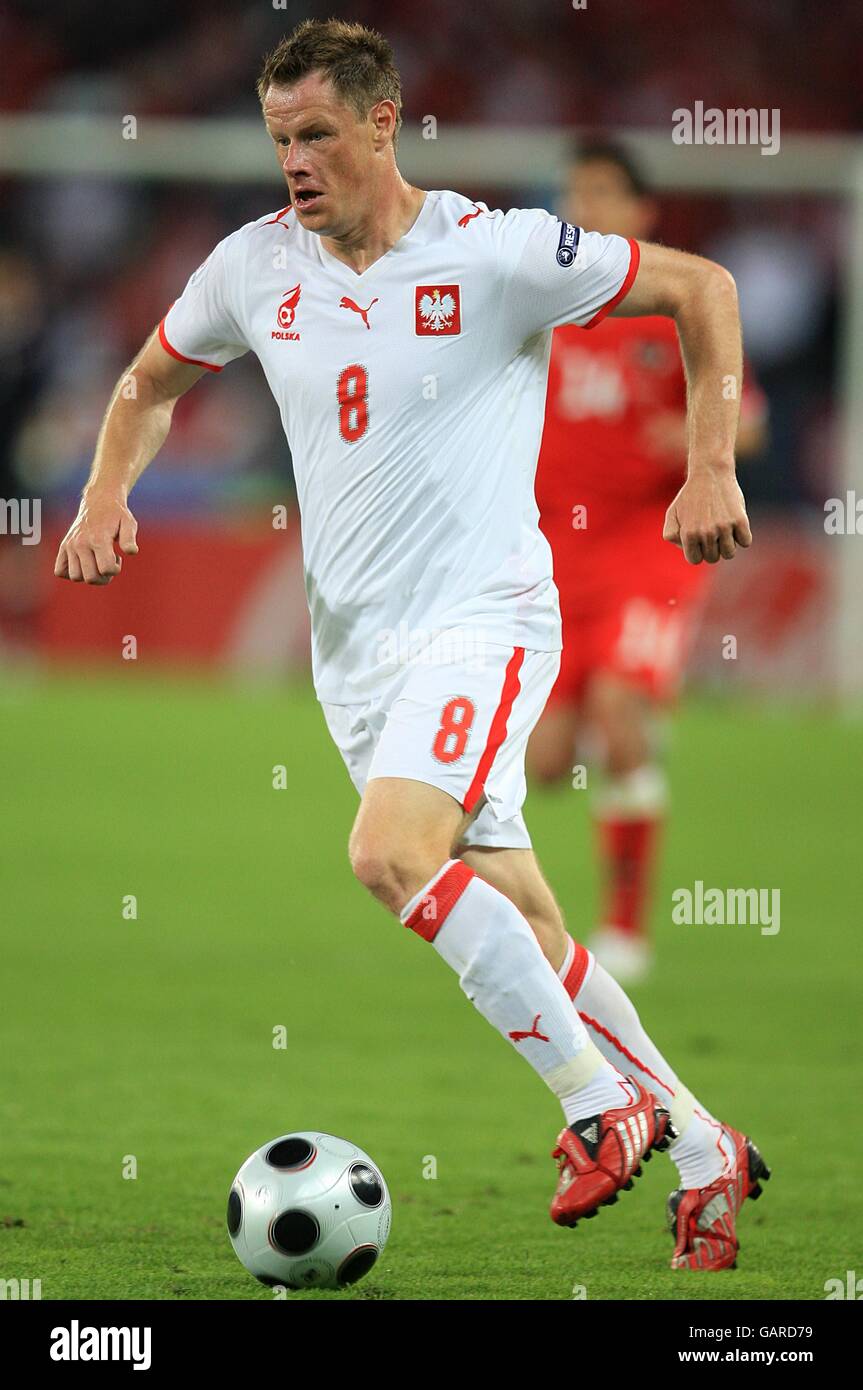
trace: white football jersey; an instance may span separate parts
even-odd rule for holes
[[[625,294],[637,270],[637,246],[619,237],[581,231],[542,210],[491,211],[451,191],[430,191],[411,229],[361,276],[327,251],[320,237],[299,225],[291,208],[246,225],[223,240],[191,278],[160,327],[161,342],[173,355],[218,370],[249,350],[258,355],[279,410],[292,455],[300,508],[306,589],[311,614],[314,682],[319,699],[334,704],[357,704],[374,697],[403,662],[445,630],[475,655],[485,642],[551,652],[561,648],[560,616],[549,545],[539,529],[533,482],[542,433],[551,329],[566,322],[591,327]]]

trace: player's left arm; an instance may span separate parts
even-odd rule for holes
[[[671,316],[676,322],[687,381],[688,468],[686,481],[667,511],[663,538],[682,547],[687,560],[695,564],[733,558],[737,546],[749,547],[752,538],[743,496],[735,476],[735,443],[738,425],[743,366],[740,320],[735,282],[729,272],[709,260],[653,244],[639,242],[639,267],[631,288],[611,314],[622,316],[656,315]]]

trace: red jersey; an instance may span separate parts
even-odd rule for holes
[[[671,412],[682,416],[686,409],[686,385],[675,322],[667,317],[606,318],[589,332],[570,324],[553,332],[544,431],[536,478],[536,495],[541,517],[554,527],[565,519],[571,527],[574,505],[589,506],[587,534],[596,537],[605,523],[621,524],[621,508],[663,503],[667,508],[685,477],[685,457],[658,456],[651,444],[651,430],[658,416]],[[764,409],[758,389],[744,383],[741,406],[744,412]]]
[[[688,565],[681,551],[661,538],[665,512],[684,481],[686,462],[681,435],[679,453],[657,452],[654,432],[669,413],[680,423],[686,411],[686,385],[675,323],[666,317],[607,318],[589,332],[568,324],[553,333],[544,433],[535,481],[541,526],[551,545],[563,620],[564,649],[560,676],[552,698],[578,703],[592,672],[613,671],[662,699],[672,694],[680,681],[710,567]],[[765,409],[758,387],[744,387],[740,406],[748,413]]]
[[[685,461],[677,468],[651,453],[647,441],[648,420],[658,412],[686,412],[686,387],[674,321],[665,317],[607,318],[589,332],[568,324],[553,333],[544,432],[537,473],[536,494],[541,516],[551,522],[566,519],[571,526],[574,505],[588,505],[588,536],[606,517],[610,520],[624,506],[673,497],[683,480]]]

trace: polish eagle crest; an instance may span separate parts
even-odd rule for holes
[[[441,295],[440,290],[435,289],[431,295],[427,293],[420,298],[418,309],[425,326],[435,332],[443,331],[451,326],[456,308],[454,296],[448,292]]]

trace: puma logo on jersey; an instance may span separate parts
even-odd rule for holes
[[[465,227],[472,220],[486,211],[486,209],[475,202],[474,205],[475,211],[463,215],[458,221],[457,225],[461,228]]]
[[[415,288],[415,333],[420,336],[439,336],[460,334],[461,328],[460,286],[455,284],[450,285],[420,285]]]
[[[531,1037],[535,1038],[541,1041],[548,1042],[549,1038],[538,1031],[538,1024],[542,1014],[537,1014],[534,1019],[530,1031],[511,1031],[508,1035],[512,1041],[516,1043]]]
[[[374,298],[369,305],[364,309],[359,306],[349,297],[343,295],[339,307],[346,308],[360,315],[367,329],[370,329],[370,324],[367,317],[370,310],[374,304],[378,302],[378,298]]]
[[[290,340],[299,340],[299,333],[290,331],[294,322],[297,307],[301,294],[301,285],[298,284],[286,293],[277,311],[277,320],[280,330],[272,330],[271,337],[275,339]]]

